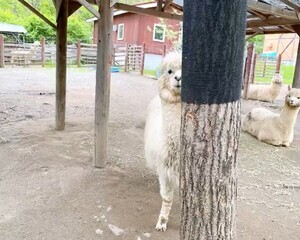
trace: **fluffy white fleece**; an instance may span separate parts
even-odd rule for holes
[[[283,108],[280,114],[273,113],[267,109],[263,108],[256,108],[249,112],[242,120],[242,130],[246,131],[260,140],[267,143],[277,146],[284,146],[288,147],[293,140],[294,134],[294,127],[300,107],[300,89],[291,89],[291,91],[286,95],[285,99],[285,103]]]
[[[180,94],[181,90],[181,54],[178,52],[171,52],[163,60],[161,66],[161,76],[158,80],[159,95],[154,98],[150,104],[148,110],[148,114],[146,122],[144,139],[145,141],[145,155],[148,167],[156,171],[159,178],[160,188],[160,192],[162,199],[162,206],[158,221],[155,228],[160,231],[165,231],[167,228],[167,224],[173,200],[173,194],[174,188],[178,185],[179,173],[180,149],[180,135],[181,113],[181,98]]]
[[[269,85],[252,84],[249,86],[248,95],[248,99],[258,100],[262,101],[271,102],[275,101],[276,99],[279,95],[283,84],[283,80],[281,75],[277,73],[273,76],[272,81],[273,82]]]

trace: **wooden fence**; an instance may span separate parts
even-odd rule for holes
[[[43,38],[39,44],[17,44],[5,43],[0,39],[0,64],[2,59],[4,63],[0,67],[4,67],[4,65],[17,66],[23,66],[40,65],[45,66],[46,64],[55,65],[56,61],[56,45],[52,44],[46,44]],[[132,71],[143,72],[145,55],[145,44],[141,46],[126,44],[119,45],[115,45],[112,52],[112,65],[123,68],[126,71]],[[85,66],[92,65],[96,65],[97,59],[97,44],[84,44],[79,42],[73,45],[68,45],[67,50],[67,63],[70,65]]]

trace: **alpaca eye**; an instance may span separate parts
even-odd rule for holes
[[[300,97],[297,97],[297,99],[300,99]]]
[[[168,70],[168,74],[172,74],[173,71],[170,69]]]

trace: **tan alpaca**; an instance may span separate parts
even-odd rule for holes
[[[242,120],[242,130],[247,132],[259,139],[259,140],[273,145],[278,146],[282,145],[288,147],[293,140],[294,134],[294,127],[300,107],[300,89],[291,89],[289,93],[285,96],[285,103],[283,108],[280,114],[273,113],[267,109],[263,108],[256,108],[250,111]]]
[[[273,76],[271,85],[267,85],[253,84],[249,86],[248,95],[248,99],[264,101],[268,102],[272,102],[276,100],[276,99],[279,95],[283,84],[283,80],[281,75],[277,73]]]
[[[145,154],[147,165],[157,173],[160,185],[160,192],[162,199],[162,204],[160,214],[156,226],[156,230],[161,231],[166,231],[170,212],[173,200],[173,193],[179,181],[180,146],[181,102],[181,54],[177,52],[173,52],[168,54],[163,60],[161,67],[161,72],[162,74],[158,81],[158,96],[155,97],[149,105],[144,137],[145,141]]]

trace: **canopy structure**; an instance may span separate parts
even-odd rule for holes
[[[111,43],[111,38],[113,14],[114,9],[130,12],[172,19],[183,20],[183,0],[156,0],[156,7],[151,9],[146,9],[131,5],[120,3],[116,0],[53,0],[56,10],[56,24],[53,23],[30,5],[25,0],[17,0],[54,28],[57,30],[57,53],[56,76],[56,129],[63,130],[65,126],[66,85],[66,83],[67,21],[69,16],[82,6],[89,10],[95,17],[99,19],[98,29],[97,66],[96,78],[95,129],[95,142],[94,159],[96,167],[104,167],[107,159],[107,133],[109,106],[110,90]],[[300,34],[300,0],[248,0],[248,9],[246,34],[252,37],[258,34],[287,33],[294,32]],[[300,47],[299,47],[293,87],[300,87]],[[168,7],[172,4],[177,10],[173,12],[168,11]],[[91,4],[99,6],[98,12]]]
[[[23,39],[22,41],[19,37],[19,34],[25,34],[27,33],[27,31],[23,26],[19,25],[3,23],[0,23],[0,34],[2,34],[9,35],[13,37],[15,41],[20,42],[18,43],[24,42],[24,35],[23,35]]]

